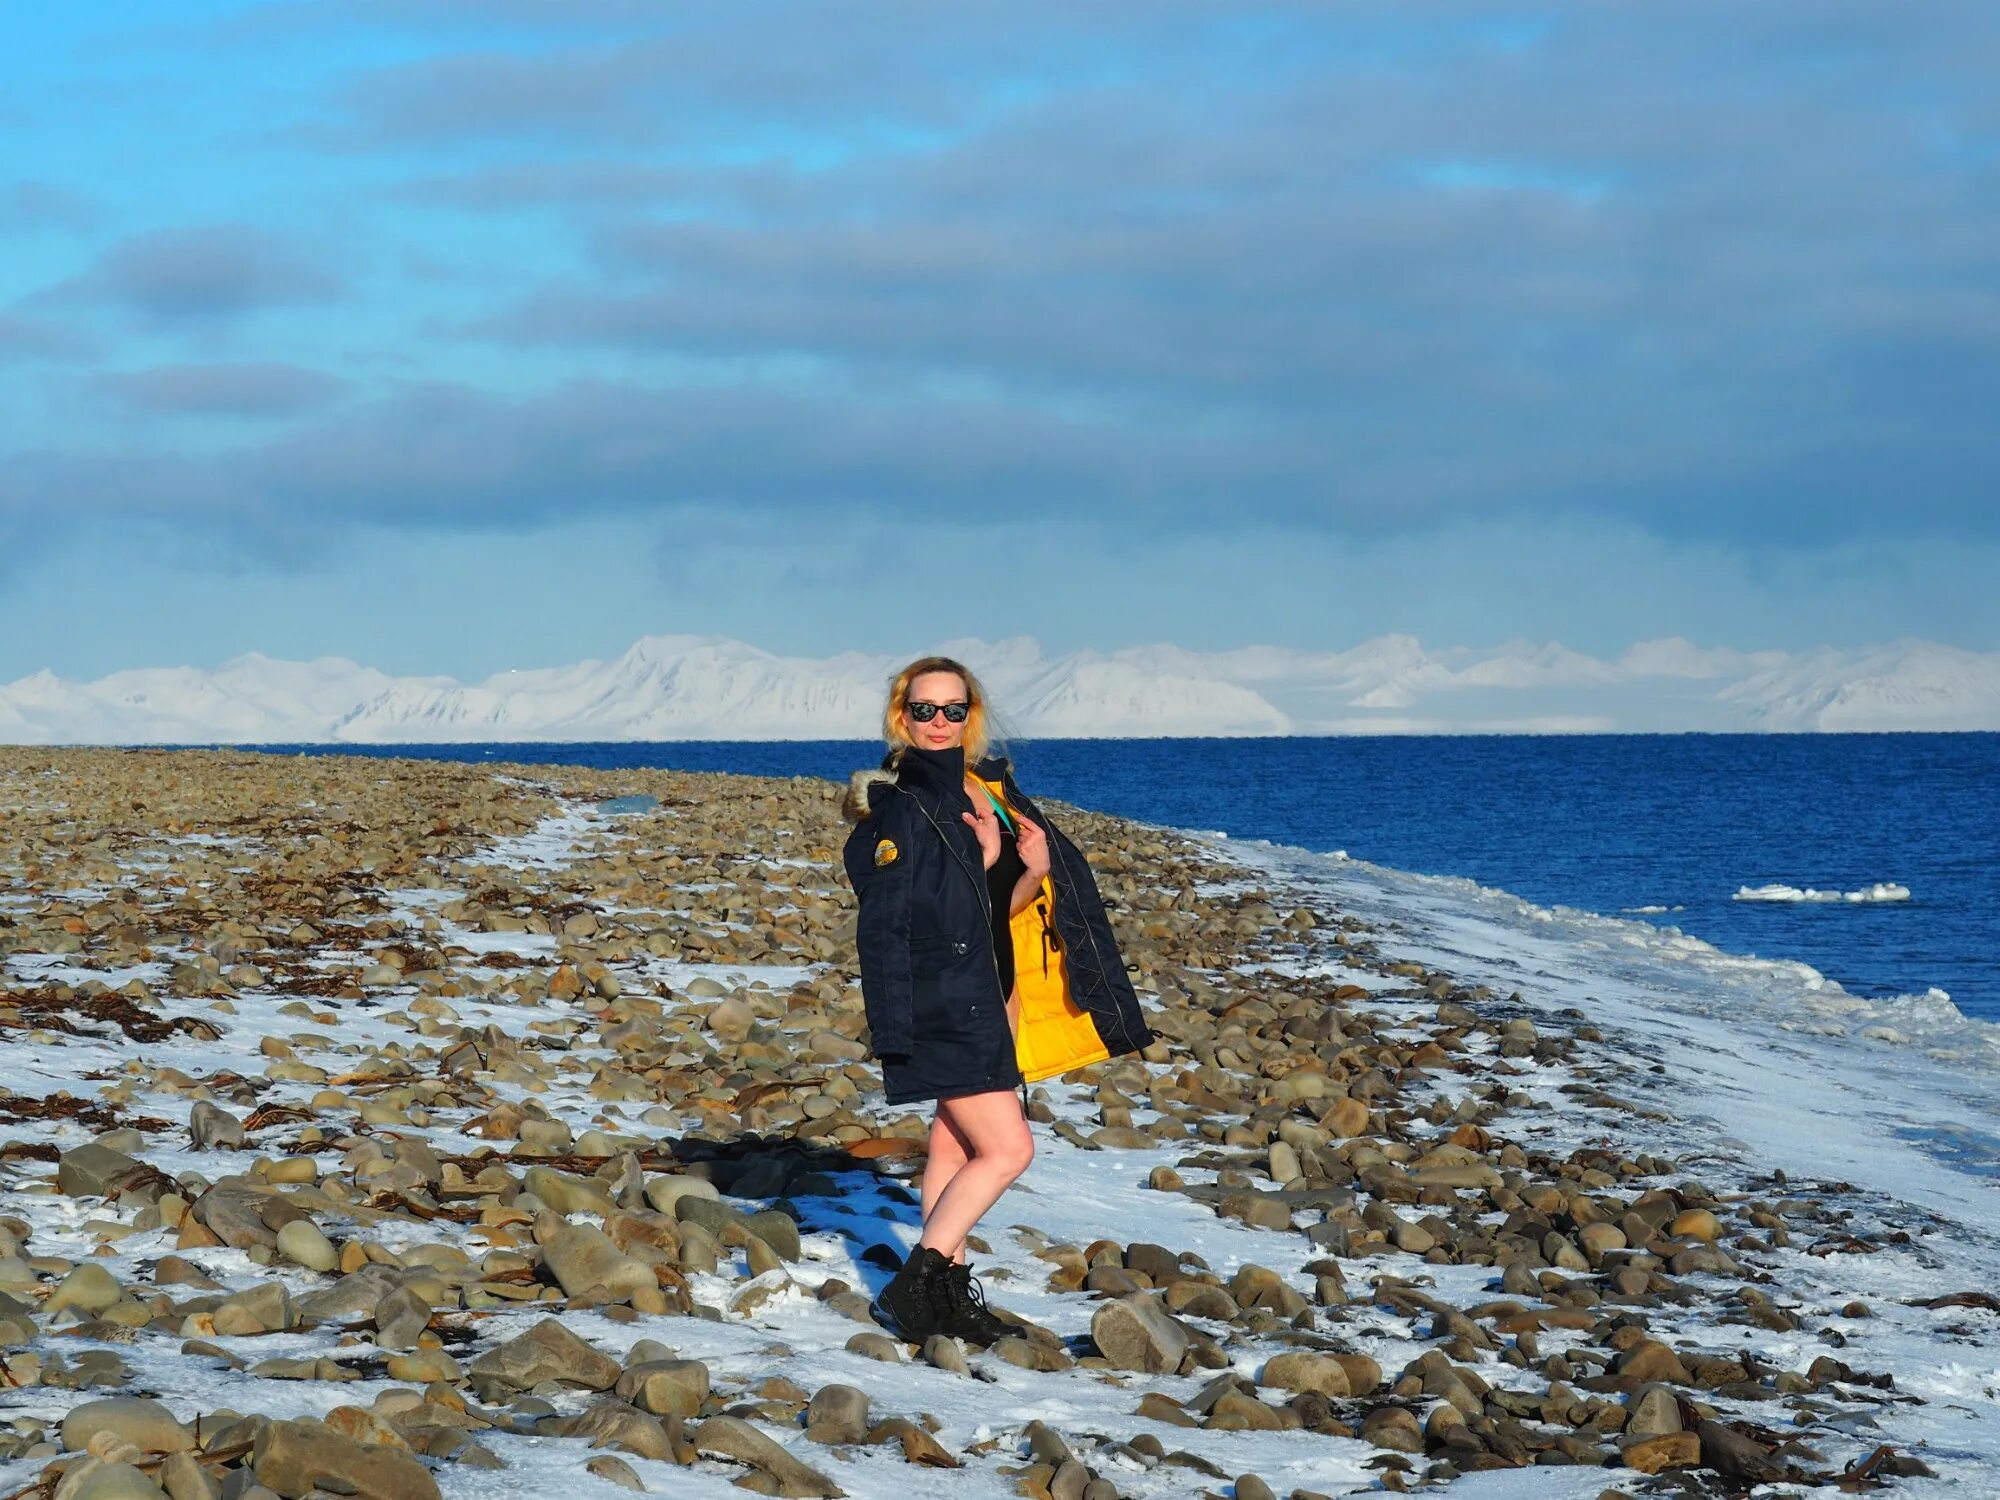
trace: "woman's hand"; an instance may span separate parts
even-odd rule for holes
[[[974,799],[974,811],[960,815],[973,829],[981,850],[983,867],[990,870],[1000,857],[1002,839],[999,822],[991,805],[982,799]]]
[[[1029,878],[1037,884],[1048,874],[1050,867],[1050,851],[1045,831],[1031,821],[1016,814],[1015,827],[1018,852]]]

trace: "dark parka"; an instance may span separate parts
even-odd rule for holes
[[[990,899],[977,837],[962,815],[971,812],[962,749],[935,751],[909,747],[879,770],[855,773],[845,811],[857,821],[844,849],[844,865],[859,899],[857,939],[864,998],[875,1053],[882,1061],[888,1103],[903,1103],[1016,1087],[1022,1080],[993,952]],[[1007,803],[1047,832],[1053,892],[1052,941],[1067,967],[1069,992],[1112,1057],[1141,1049],[1153,1040],[1110,928],[1101,896],[1083,854],[1020,791],[1004,758],[994,758],[973,768],[984,779],[1001,782]]]

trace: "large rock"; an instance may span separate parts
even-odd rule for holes
[[[618,1364],[551,1318],[478,1357],[467,1370],[477,1389],[499,1391],[495,1399],[548,1382],[597,1391],[612,1389],[621,1375]]]
[[[1702,1420],[1696,1428],[1703,1466],[1714,1469],[1725,1478],[1745,1486],[1753,1486],[1783,1478],[1784,1467],[1770,1458],[1768,1449],[1748,1435],[1720,1420]]]
[[[1267,1361],[1258,1384],[1294,1392],[1314,1392],[1332,1399],[1349,1397],[1351,1390],[1345,1367],[1338,1359],[1328,1355],[1306,1352],[1289,1352],[1274,1356]]]
[[[733,998],[716,1005],[706,1019],[707,1029],[720,1041],[730,1044],[742,1043],[749,1035],[755,1020],[754,1012],[746,1002]]]
[[[276,1233],[276,1248],[284,1258],[305,1268],[324,1273],[334,1271],[338,1265],[339,1253],[330,1241],[309,1219],[299,1218],[285,1224]]]
[[[748,1215],[743,1222],[745,1230],[763,1241],[783,1260],[797,1262],[803,1257],[802,1244],[797,1222],[789,1215],[773,1208]]]
[[[142,1398],[114,1398],[83,1403],[71,1409],[62,1419],[61,1434],[64,1449],[74,1452],[86,1449],[93,1438],[106,1432],[146,1454],[166,1454],[194,1448],[193,1436],[161,1402]]]
[[[86,1261],[67,1273],[43,1306],[44,1313],[52,1314],[70,1308],[93,1315],[105,1311],[123,1295],[117,1280],[100,1265]]]
[[[441,1500],[438,1486],[427,1468],[408,1451],[358,1442],[311,1421],[271,1421],[258,1434],[250,1462],[258,1480],[286,1500],[295,1500],[316,1489],[354,1496],[361,1500]]]
[[[166,1493],[142,1471],[130,1463],[106,1463],[91,1457],[69,1468],[55,1488],[53,1500],[168,1500]]]
[[[1370,1356],[1356,1353],[1341,1353],[1330,1356],[1343,1368],[1352,1396],[1367,1396],[1383,1384],[1383,1373],[1378,1362]]]
[[[1623,1431],[1630,1438],[1652,1437],[1682,1431],[1684,1426],[1675,1393],[1666,1386],[1654,1383],[1637,1390],[1627,1401],[1627,1418]]]
[[[710,1394],[710,1374],[705,1362],[689,1359],[674,1359],[639,1363],[627,1368],[616,1381],[615,1394],[656,1416],[674,1415],[686,1418],[696,1416]]]
[[[1362,1440],[1376,1447],[1401,1452],[1420,1454],[1424,1451],[1424,1434],[1421,1426],[1412,1412],[1401,1406],[1384,1406],[1370,1413],[1363,1421],[1359,1435]]]
[[[1667,1382],[1683,1386],[1692,1384],[1692,1378],[1677,1354],[1667,1345],[1657,1340],[1642,1338],[1620,1353],[1616,1358],[1612,1367],[1615,1373],[1642,1382]]]
[[[677,1218],[676,1205],[682,1197],[697,1197],[716,1202],[719,1198],[719,1191],[712,1182],[692,1176],[676,1174],[649,1178],[645,1184],[644,1195],[649,1203],[658,1213]]]
[[[1659,1473],[1667,1469],[1696,1467],[1703,1461],[1701,1444],[1696,1434],[1688,1432],[1675,1432],[1633,1439],[1621,1448],[1620,1459],[1625,1466],[1649,1474]]]
[[[690,1435],[698,1455],[727,1457],[757,1469],[776,1486],[763,1492],[806,1500],[837,1500],[845,1494],[832,1480],[790,1454],[785,1448],[740,1418],[719,1415],[701,1423]]]
[[[806,1414],[806,1437],[812,1441],[827,1444],[856,1444],[865,1440],[870,1426],[870,1396],[856,1387],[842,1384],[828,1384],[812,1395]]]
[[[608,1189],[601,1183],[561,1172],[549,1167],[535,1166],[523,1173],[524,1188],[559,1215],[591,1214],[603,1217],[616,1212],[616,1206]]]
[[[308,1216],[275,1192],[240,1179],[226,1179],[217,1183],[195,1200],[190,1211],[194,1218],[227,1246],[243,1250],[258,1246],[275,1250],[277,1231],[287,1224]]]
[[[224,1299],[215,1309],[212,1315],[215,1332],[227,1336],[243,1336],[282,1331],[295,1325],[296,1321],[287,1289],[282,1283],[273,1281],[260,1284]]]
[[[666,1429],[657,1419],[622,1401],[603,1399],[578,1415],[564,1420],[558,1426],[559,1435],[587,1439],[592,1448],[616,1447],[644,1458],[673,1462],[674,1447]]]
[[[369,1264],[331,1284],[295,1298],[294,1309],[297,1316],[306,1323],[379,1321],[387,1299],[396,1295],[397,1273],[388,1267]]]
[[[430,1303],[413,1288],[399,1287],[382,1297],[373,1312],[377,1330],[376,1341],[380,1347],[401,1350],[413,1349],[428,1326],[432,1311]]]
[[[1115,1368],[1152,1373],[1176,1373],[1190,1345],[1188,1329],[1146,1293],[1134,1293],[1103,1305],[1092,1318],[1091,1333],[1100,1353]]]
[[[619,1250],[603,1231],[591,1225],[568,1226],[554,1234],[543,1247],[544,1263],[567,1295],[574,1297],[600,1287],[616,1302],[627,1302],[640,1291],[655,1289],[660,1285],[648,1264]]]
[[[110,1195],[124,1181],[142,1170],[142,1163],[125,1154],[94,1142],[65,1151],[59,1159],[57,1178],[58,1191],[70,1197],[104,1197]]]
[[[240,1149],[245,1145],[244,1125],[231,1113],[208,1101],[197,1101],[192,1107],[190,1119],[190,1133],[194,1149]]]

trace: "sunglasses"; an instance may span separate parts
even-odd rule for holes
[[[919,701],[908,701],[905,708],[912,720],[919,723],[928,723],[941,711],[947,721],[955,724],[966,722],[971,705],[963,701],[941,704]]]

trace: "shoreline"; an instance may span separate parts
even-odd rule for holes
[[[128,1360],[126,1385],[246,1399],[273,1418],[337,1412],[359,1433],[451,1426],[407,1416],[457,1399],[471,1446],[530,1477],[535,1444],[565,1423],[612,1424],[649,1488],[778,1459],[727,1424],[744,1423],[850,1494],[906,1487],[912,1433],[822,1446],[783,1409],[810,1410],[811,1382],[758,1390],[745,1363],[838,1378],[939,1423],[923,1435],[988,1485],[1056,1484],[1065,1462],[1129,1495],[1161,1496],[1198,1480],[1260,1473],[1276,1493],[1339,1491],[1449,1464],[1466,1496],[1526,1493],[1504,1488],[1530,1462],[1537,1495],[1646,1487],[1633,1461],[1836,1474],[1877,1442],[1921,1447],[1942,1477],[1895,1482],[1923,1494],[1987,1463],[1934,1407],[1884,1405],[1877,1356],[1913,1364],[1926,1330],[1993,1314],[1886,1306],[1941,1271],[1894,1237],[1893,1209],[1832,1184],[1786,1181],[1779,1162],[1669,1162],[1663,1138],[1701,1150],[1701,1130],[1610,1090],[1644,1080],[1637,1041],[1394,955],[1390,926],[1265,888],[1196,840],[1100,814],[1064,816],[1114,899],[1144,1000],[1171,1039],[1146,1067],[1126,1060],[1032,1089],[1041,1155],[986,1226],[990,1295],[1031,1324],[1001,1355],[934,1352],[941,1365],[856,1353],[869,1327],[842,1298],[881,1275],[865,1257],[885,1224],[909,1237],[909,1206],[896,1200],[919,1118],[869,1103],[856,1000],[841,974],[831,784],[667,772],[239,752],[0,750],[0,854],[41,872],[34,897],[0,904],[9,991],[23,992],[19,937],[59,931],[35,991],[57,991],[89,962],[124,1008],[13,1007],[44,1022],[36,1047],[104,1055],[98,1108],[156,1120],[111,1149],[163,1175],[121,1203],[36,1189],[92,1132],[0,1111],[0,1222],[30,1208],[25,1293],[37,1336],[28,1353],[92,1341],[52,1338],[48,1305],[74,1273],[32,1258],[114,1267],[119,1294],[84,1320]],[[565,1322],[636,1369],[635,1339],[663,1340],[703,1363],[704,1399],[661,1415],[618,1398],[537,1410],[476,1376],[531,1316],[515,1304],[565,1311]],[[206,1299],[325,1306],[366,1271],[379,1290],[419,1267],[441,1280],[432,1351],[422,1343],[384,1358],[365,1317],[226,1335]],[[262,1235],[213,1227],[217,1189],[279,1198],[336,1251],[317,1271]],[[219,1109],[245,1130],[271,1107],[252,1154],[189,1150],[189,1105]],[[656,1288],[560,1274],[573,1242],[655,1269]],[[265,1349],[310,1366],[304,1374],[219,1372],[181,1333],[206,1316],[217,1327],[197,1341],[253,1367]],[[833,1170],[770,1140],[878,1141]],[[0,1028],[0,1067],[14,1090],[33,1081],[14,1048],[35,1026]],[[601,817],[580,799],[639,790],[658,812]],[[1064,1403],[1062,1450],[1009,1418]],[[200,1049],[241,1054],[231,1085],[186,1065]],[[55,1453],[0,1459],[0,1485],[27,1484]],[[93,778],[60,789],[22,767],[68,761]],[[1842,1312],[1831,1270],[1865,1288],[1871,1317]],[[38,1383],[52,1414],[104,1392]],[[438,1470],[447,1494],[473,1494],[465,1455]],[[426,1143],[429,1160],[381,1150],[382,1132]],[[132,1050],[96,1032],[174,1028]],[[480,1204],[480,1238],[437,1210]],[[225,1297],[185,1297],[184,1261]],[[524,1169],[522,1140],[564,1148]],[[228,887],[255,912],[206,909]]]

